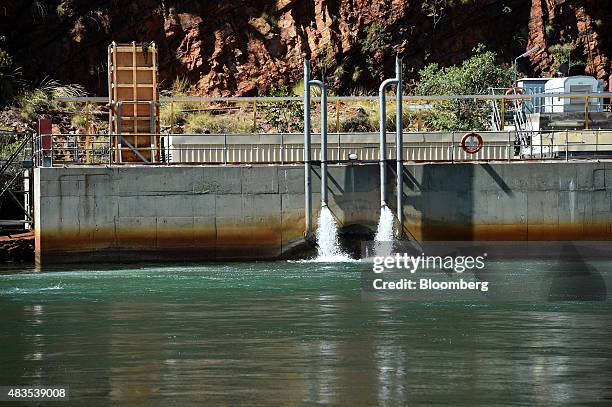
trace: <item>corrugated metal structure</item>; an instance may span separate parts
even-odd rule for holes
[[[155,43],[144,43],[118,44],[113,42],[108,48],[109,96],[110,111],[109,120],[109,130],[112,152],[112,161],[117,162],[153,162],[157,161],[159,141],[158,132],[158,84],[157,80],[158,62],[158,52]]]
[[[220,164],[255,163],[295,163],[304,161],[304,148],[301,136],[294,134],[260,135],[172,135],[164,136],[165,153],[165,161],[169,163],[197,163]],[[474,161],[509,160],[514,158],[514,144],[515,134],[510,132],[481,132],[484,142],[483,148],[476,154],[467,154],[461,147],[459,141],[464,133],[442,132],[405,133],[403,145],[403,159],[409,161]],[[349,155],[354,154],[354,161],[378,161],[380,147],[376,133],[337,133],[328,135],[328,160],[333,161],[349,161]],[[321,160],[321,142],[319,134],[312,134],[312,160]],[[392,160],[396,158],[395,140],[388,140],[386,157]]]

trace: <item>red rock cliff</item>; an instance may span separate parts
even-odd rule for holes
[[[54,1],[12,1],[0,6],[0,29],[8,38],[11,50],[29,78],[48,75],[67,82],[79,82],[87,86],[91,93],[106,94],[106,46],[112,41],[157,41],[161,52],[161,76],[169,83],[176,75],[185,75],[198,93],[214,95],[250,95],[267,90],[273,83],[292,83],[301,76],[303,55],[312,55],[315,74],[325,74],[325,79],[344,94],[357,87],[374,88],[379,79],[392,72],[394,52],[403,52],[406,71],[413,77],[424,64],[431,62],[449,64],[461,62],[479,42],[496,51],[507,62],[536,44],[542,50],[521,63],[521,70],[540,75],[552,74],[553,57],[547,48],[568,39],[578,42],[589,73],[603,79],[609,74],[610,28],[611,7],[607,1],[581,0],[377,0],[248,0],[236,1],[154,0],[110,1],[76,0]]]

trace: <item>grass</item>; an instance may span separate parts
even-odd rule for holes
[[[17,101],[21,111],[21,115],[26,119],[31,120],[35,120],[39,114],[50,110],[54,110],[58,109],[61,103],[54,99],[59,98],[82,97],[87,95],[82,85],[75,84],[61,85],[58,81],[46,79],[42,82],[40,86],[36,88],[24,91],[17,99]]]
[[[185,123],[187,118],[186,110],[196,109],[199,107],[198,103],[190,102],[174,102],[172,103],[165,103],[160,108],[160,121],[162,126],[171,127],[177,125],[181,125]],[[179,77],[174,80],[170,89],[161,92],[162,96],[171,97],[184,97],[189,96],[189,83],[187,79],[183,77]]]
[[[73,127],[80,128],[85,128],[88,122],[88,119],[86,114],[81,112],[74,114],[71,119],[71,124]]]

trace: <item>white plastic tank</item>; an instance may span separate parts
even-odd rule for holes
[[[547,81],[545,85],[545,93],[596,93],[601,91],[601,85],[599,81],[593,77],[589,76],[571,76],[573,77],[552,78]],[[545,107],[544,111],[548,113],[579,112],[585,111],[585,99],[581,98],[557,97],[552,96],[545,98]],[[590,98],[589,103],[589,112],[601,112],[603,109],[603,98]]]

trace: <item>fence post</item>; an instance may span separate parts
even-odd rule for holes
[[[170,133],[173,134],[174,134],[174,124],[175,120],[174,113],[174,102],[172,99],[170,102],[171,111],[170,114]]]
[[[257,117],[257,100],[255,99],[253,103],[253,133],[257,133],[257,121],[256,123]]]
[[[508,135],[507,154],[507,161],[510,162],[513,155],[513,153],[511,147],[512,147],[511,140],[511,133],[512,132],[508,131]]]
[[[90,119],[89,108],[89,101],[86,101],[85,106],[85,111],[86,127],[85,125],[86,130],[86,134],[89,134]]]
[[[500,130],[502,130],[503,132],[505,125],[505,101],[503,97],[502,96],[501,103],[501,119]]]
[[[452,131],[451,134],[451,163],[453,163],[455,162],[454,158],[455,152],[455,131]]]
[[[89,105],[89,101],[86,101],[85,108],[86,121],[85,132],[86,133],[85,140],[85,155],[86,163],[89,164],[90,162],[90,118]]]
[[[281,148],[280,154],[281,164],[284,164],[285,160],[285,156],[284,137],[284,133],[281,133],[281,141],[280,150]]]
[[[224,165],[227,165],[228,163],[228,153],[227,138],[227,134],[224,134]]]
[[[150,133],[150,162],[153,163],[155,162],[156,151],[155,128],[155,102],[151,100],[149,108],[150,120],[150,125],[149,129]]]
[[[569,145],[568,130],[566,130],[565,146],[566,150],[566,161],[569,161]]]
[[[338,98],[336,101],[336,132],[339,133],[340,131],[340,101]]]
[[[78,161],[78,137],[77,133],[74,133],[73,136],[73,161],[74,163],[78,163],[79,159]]]
[[[589,97],[586,97],[585,100],[585,130],[589,130],[589,101],[590,101]]]
[[[53,167],[54,157],[54,142],[53,137],[54,136],[50,135],[50,153],[51,151],[50,158],[49,163],[50,163],[49,167]]]

